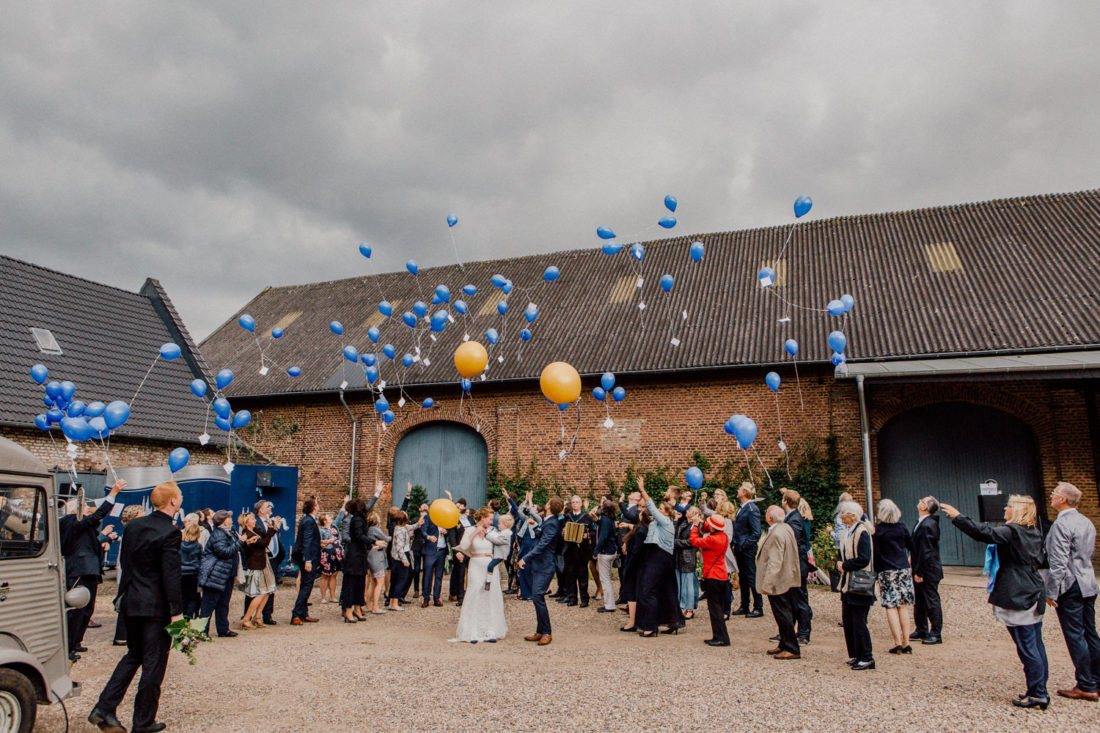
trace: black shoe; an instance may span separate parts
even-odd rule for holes
[[[564,604],[569,607],[573,607],[578,606],[578,602],[574,599],[570,599]]]
[[[138,728],[136,727],[132,729],[132,733],[159,733],[167,728],[167,724],[162,722],[158,723],[155,723],[149,726]]]
[[[584,600],[580,602],[579,607],[581,608],[585,608],[589,607],[589,600]]]
[[[875,669],[875,664],[874,660],[869,660],[871,661],[858,662],[850,667],[856,671],[871,670]]]
[[[888,653],[896,655],[903,653],[903,647],[899,645],[889,648]]]
[[[808,645],[812,642],[811,641],[809,637],[797,637],[797,640],[799,644],[804,645]]]
[[[76,646],[73,650],[79,653],[84,653],[88,651],[88,648],[82,645]]]
[[[903,654],[912,654],[913,649],[911,645],[907,645],[902,648],[900,653]]]
[[[614,613],[616,609],[608,609],[604,607],[600,607],[597,611],[599,613]]]
[[[69,653],[69,657],[70,661],[75,663],[77,661],[82,657],[74,651]]]
[[[855,665],[858,661],[857,659],[853,658],[846,660],[846,665],[850,666],[850,667]]]
[[[621,626],[620,631],[625,632],[635,632],[637,631],[636,627],[632,626],[630,627],[622,627]]]
[[[1014,706],[1025,708],[1039,707],[1041,711],[1047,709],[1049,702],[1049,697],[1045,698],[1035,697],[1027,697],[1022,699],[1014,699],[1011,701]]]
[[[777,642],[781,639],[780,635],[776,635],[768,638],[770,639],[768,640]]]
[[[763,610],[757,609],[746,614],[746,618],[759,618],[764,616]]]
[[[707,639],[704,643],[710,646],[722,647],[729,646],[731,643],[715,639]]]
[[[88,717],[88,721],[103,731],[108,731],[112,733],[116,731],[120,731],[124,733],[126,729],[122,726],[113,712],[104,711],[94,706]]]
[[[928,635],[922,639],[922,644],[929,645],[942,644],[943,642],[942,637],[937,635]]]
[[[222,638],[232,638],[238,636],[238,632],[230,630],[223,634],[217,635]]]
[[[928,632],[917,631],[913,631],[909,636],[909,640],[922,640],[929,636]]]
[[[126,647],[127,645],[127,641],[113,640],[111,645],[118,647]]]
[[[559,596],[561,597],[555,597],[554,600],[558,603],[566,603],[568,600],[568,598],[564,596]]]
[[[455,603],[456,608],[457,607],[461,607],[463,605],[463,601],[459,601]]]
[[[658,633],[669,635],[677,635],[680,627],[673,626],[668,628],[669,629],[662,630]]]
[[[269,619],[265,618],[261,621],[266,625],[277,625],[277,622],[273,619]]]
[[[739,615],[746,615],[749,613],[748,609],[740,608],[730,612],[734,616]]]
[[[502,592],[505,594],[517,594],[518,591],[515,589],[509,589]],[[496,641],[494,640],[489,640],[492,641]]]

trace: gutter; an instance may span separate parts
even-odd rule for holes
[[[344,407],[351,420],[352,430],[349,481],[349,495],[354,498],[356,457],[357,449],[357,436],[358,418],[355,417],[344,398],[344,389],[339,389],[339,400]]]
[[[862,448],[867,504],[867,516],[874,518],[873,499],[871,454],[870,445],[870,430],[864,385],[864,375],[856,375],[862,443]]]

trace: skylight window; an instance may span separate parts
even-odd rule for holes
[[[40,352],[45,354],[60,355],[63,353],[56,339],[50,330],[42,328],[31,327],[31,331],[35,339]]]

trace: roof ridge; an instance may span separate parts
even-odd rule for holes
[[[9,260],[17,264],[29,267],[54,275],[113,290],[137,297],[143,297],[140,292],[135,292],[116,286],[75,275],[70,274],[28,261],[6,255],[0,254],[0,260]]]

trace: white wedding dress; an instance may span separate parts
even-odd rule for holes
[[[455,641],[479,642],[506,638],[507,630],[503,597],[500,581],[500,565],[493,569],[490,588],[487,592],[484,587],[493,546],[485,537],[472,537],[476,527],[466,528],[460,549],[470,555],[467,588],[461,609]]]

